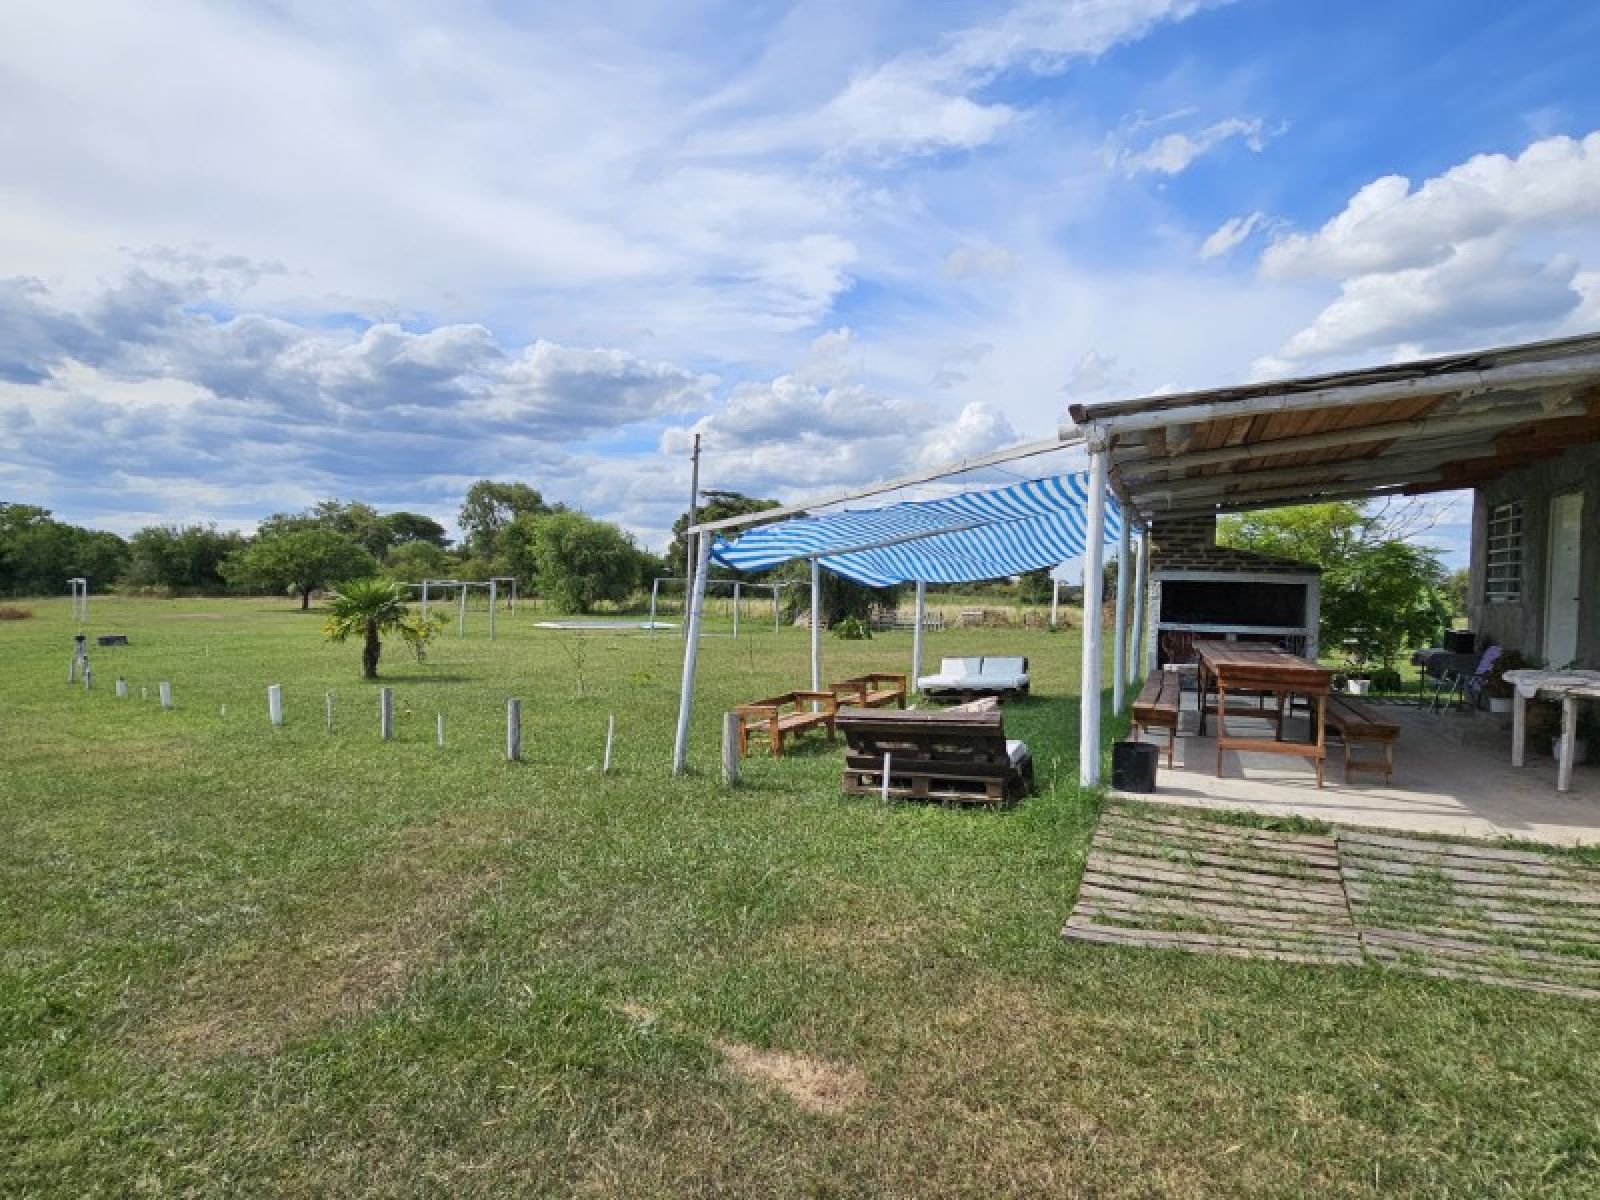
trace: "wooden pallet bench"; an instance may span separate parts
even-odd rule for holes
[[[829,690],[837,696],[840,703],[869,708],[894,706],[903,709],[907,706],[908,676],[904,674],[870,673],[829,684]]]
[[[1170,770],[1174,764],[1174,752],[1182,694],[1180,672],[1156,670],[1149,675],[1134,703],[1132,711],[1134,723],[1142,729],[1164,729],[1168,732],[1167,765]]]
[[[757,735],[766,735],[772,756],[782,756],[787,739],[812,730],[824,730],[830,742],[835,740],[835,721],[838,711],[838,698],[833,692],[798,690],[737,707],[734,711],[739,718],[738,750],[740,757],[748,756],[750,740]]]
[[[1033,791],[1032,761],[1023,744],[1006,738],[998,705],[992,701],[974,708],[915,711],[845,711],[838,716],[838,727],[846,738],[846,763],[842,781],[843,790],[857,794],[882,794],[885,754],[889,759],[889,794],[895,797],[961,803],[1004,804]]]
[[[1357,769],[1382,772],[1385,786],[1391,781],[1394,758],[1394,748],[1400,733],[1398,724],[1383,720],[1371,708],[1339,695],[1331,694],[1327,697],[1325,718],[1328,728],[1338,733],[1344,746],[1345,780],[1348,784],[1350,772]],[[1370,760],[1352,756],[1352,747],[1357,745],[1376,745],[1382,748],[1382,758]]]

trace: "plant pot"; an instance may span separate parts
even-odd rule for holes
[[[1368,694],[1371,684],[1370,679],[1362,678],[1352,678],[1347,681],[1346,686],[1349,694],[1363,696]]]
[[[1587,760],[1587,747],[1585,738],[1578,737],[1574,747],[1573,761],[1574,765],[1583,765]],[[1561,758],[1564,739],[1564,735],[1557,735],[1552,740],[1552,757],[1559,761]]]
[[[1489,711],[1493,714],[1508,714],[1512,712],[1513,700],[1512,696],[1489,696],[1488,701]]]

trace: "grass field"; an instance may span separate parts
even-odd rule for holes
[[[133,645],[94,653],[95,691],[69,687],[67,600],[35,602],[35,619],[0,624],[0,1193],[11,1195],[1147,1196],[1600,1195],[1600,1012],[1574,1001],[1361,969],[1317,969],[1060,942],[1097,806],[1067,781],[1075,761],[1077,634],[978,630],[929,635],[927,653],[1021,653],[1031,657],[1037,696],[1006,709],[1006,726],[1035,747],[1043,793],[1009,813],[882,805],[840,795],[836,753],[750,760],[743,787],[724,791],[713,776],[719,713],[735,703],[805,682],[806,633],[707,639],[692,753],[702,772],[676,781],[667,772],[682,642],[676,637],[534,631],[529,616],[501,620],[499,639],[445,637],[425,665],[390,651],[382,669],[397,698],[399,739],[378,741],[376,687],[358,681],[358,647],[322,645],[318,618],[276,602],[94,599],[92,632],[127,632]],[[829,676],[905,667],[909,633],[854,644],[824,638]],[[523,698],[525,763],[503,761],[504,701]],[[618,718],[617,770],[598,772],[608,713]],[[285,686],[288,725],[268,727],[265,685]],[[158,679],[172,680],[178,709],[163,713],[153,697]],[[335,693],[334,733],[322,724],[325,692]],[[446,717],[447,747],[432,744],[436,712]]]

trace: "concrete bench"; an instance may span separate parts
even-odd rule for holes
[[[773,757],[782,756],[787,738],[815,729],[825,730],[830,742],[835,741],[835,720],[838,710],[838,698],[830,691],[810,691],[800,690],[737,707],[734,711],[739,717],[738,751],[741,758],[747,756],[751,738],[759,734],[766,735]]]
[[[1164,729],[1168,732],[1167,766],[1173,768],[1175,743],[1179,719],[1182,691],[1180,673],[1172,671],[1156,670],[1149,675],[1132,707],[1133,722],[1142,729]]]
[[[1349,782],[1350,771],[1357,769],[1383,772],[1385,786],[1391,781],[1395,747],[1400,731],[1398,724],[1384,720],[1368,707],[1339,695],[1328,695],[1326,702],[1325,720],[1329,729],[1337,732],[1344,746],[1345,782]],[[1375,745],[1382,746],[1382,759],[1366,760],[1353,757],[1351,752],[1354,745]]]

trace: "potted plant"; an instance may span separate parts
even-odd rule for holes
[[[1508,649],[1499,656],[1491,668],[1484,689],[1492,713],[1504,714],[1511,711],[1514,686],[1503,677],[1509,671],[1535,668],[1540,664]]]

